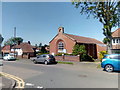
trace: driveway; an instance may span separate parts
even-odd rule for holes
[[[30,60],[26,60],[22,59],[24,60],[10,61],[4,61],[3,64],[4,64],[3,68],[3,72],[9,73],[10,74],[15,75],[23,79],[26,83],[27,84],[26,87],[29,87],[28,84],[33,84],[35,88],[39,86],[43,86],[45,88],[118,88],[118,72],[108,73],[104,71],[100,68],[96,68],[97,64],[89,63],[77,63],[74,65],[59,64],[53,65],[35,64]]]

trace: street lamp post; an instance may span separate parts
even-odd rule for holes
[[[16,27],[14,27],[14,40],[16,37]],[[15,56],[15,40],[14,42],[14,58]]]

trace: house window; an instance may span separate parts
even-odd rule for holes
[[[64,48],[64,43],[63,42],[59,42],[58,45],[58,50],[63,50]]]
[[[115,39],[113,39],[113,43],[115,43]]]
[[[119,41],[119,39],[116,39],[116,43],[120,42]]]

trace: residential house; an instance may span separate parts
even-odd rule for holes
[[[8,54],[11,53],[11,46],[9,45],[5,45],[7,46],[3,46],[1,51],[2,51],[3,56],[4,54]]]
[[[28,58],[29,59],[31,57],[35,57],[36,55],[36,47],[32,46],[30,43],[30,42],[26,43],[21,43],[12,47],[11,52],[14,53],[15,52],[16,53],[18,58]]]
[[[73,50],[73,47],[77,44],[81,45],[85,45],[86,49],[88,54],[92,56],[93,58],[97,59],[99,56],[99,52],[102,51],[106,50],[106,49],[105,45],[101,42],[95,39],[81,36],[74,35],[70,34],[64,33],[64,29],[63,27],[59,27],[58,30],[58,34],[51,40],[49,44],[50,44],[50,54],[66,53],[71,54]]]
[[[120,28],[119,28],[113,32],[112,35],[112,48],[115,49],[120,49]]]

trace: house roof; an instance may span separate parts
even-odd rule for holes
[[[20,43],[20,45],[13,46],[12,48],[21,48],[23,52],[34,52],[33,48],[36,48],[28,43]]]
[[[120,37],[120,28],[119,28],[112,33],[112,37]]]
[[[5,45],[7,46],[3,46],[2,49],[3,50],[10,50],[11,46],[10,48],[10,45]]]
[[[77,42],[78,43],[83,43],[96,44],[103,44],[103,43],[95,39],[86,37],[80,36],[69,34],[65,34],[67,37]]]

